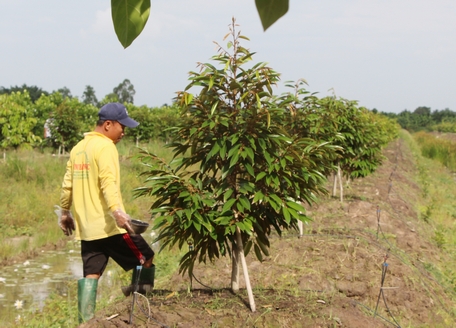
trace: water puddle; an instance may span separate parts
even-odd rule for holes
[[[23,309],[38,310],[42,309],[47,298],[52,293],[57,293],[65,297],[70,293],[77,293],[77,290],[68,290],[68,286],[67,282],[71,280],[77,280],[83,277],[82,266],[79,243],[68,243],[69,249],[58,251],[45,251],[33,259],[2,268],[0,272],[0,317],[4,317],[12,311]],[[104,274],[100,279],[99,283],[101,292],[104,286],[109,286],[112,288],[114,277],[114,271],[119,272],[122,270],[114,261],[110,260]]]

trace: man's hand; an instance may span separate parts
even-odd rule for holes
[[[112,215],[116,221],[117,226],[126,230],[130,235],[134,235],[135,234],[130,224],[131,220],[130,216],[121,210],[119,209],[118,209],[114,211],[113,210]]]
[[[71,212],[68,210],[63,210],[62,208],[61,213],[60,219],[59,221],[59,225],[62,230],[66,236],[68,236],[72,235],[72,234],[75,229],[74,221],[72,217]]]

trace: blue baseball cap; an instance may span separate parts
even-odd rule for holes
[[[139,124],[138,122],[132,119],[128,116],[128,112],[125,106],[119,103],[108,103],[101,108],[98,114],[99,115],[99,119],[104,121],[108,120],[112,121],[116,121],[125,126],[131,128],[136,128]]]

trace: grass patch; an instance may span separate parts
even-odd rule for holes
[[[57,243],[61,240],[66,240],[57,224],[57,218],[54,212],[54,205],[60,204],[60,190],[68,156],[55,156],[50,153],[37,150],[20,150],[7,153],[6,160],[0,160],[0,178],[4,187],[0,189],[0,238],[3,242],[0,246],[0,259],[7,260],[21,253],[26,253],[38,247]],[[118,147],[120,158],[122,194],[127,212],[133,217],[143,220],[150,219],[149,210],[152,199],[134,199],[133,190],[142,185],[143,181],[139,176],[144,167],[134,156],[138,151],[134,144],[125,141],[120,143]],[[162,143],[152,142],[148,144],[139,145],[168,159],[173,155]],[[18,242],[21,238],[29,242]]]

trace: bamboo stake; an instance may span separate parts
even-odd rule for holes
[[[239,248],[240,252],[239,252],[243,270],[246,286],[246,287],[248,294],[250,307],[252,312],[256,312],[255,300],[254,302],[253,294],[250,282],[247,265],[246,263],[243,245],[242,241],[241,234],[239,227],[236,227],[236,233],[237,247]]]

